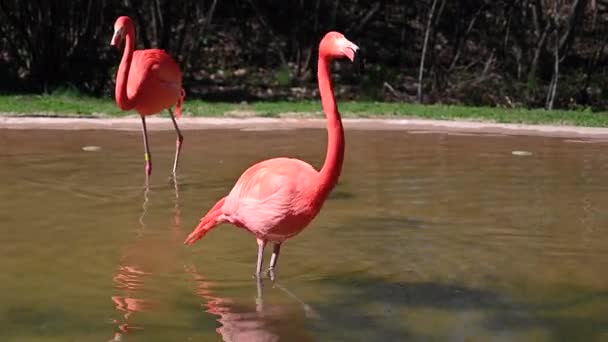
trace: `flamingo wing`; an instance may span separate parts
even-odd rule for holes
[[[281,227],[287,225],[293,226],[292,219],[314,212],[313,204],[310,200],[314,187],[314,179],[318,173],[312,166],[298,159],[282,158],[275,158],[258,163],[246,170],[239,179],[227,197],[222,211],[233,223],[244,227],[258,235],[264,235],[274,230],[282,230]]]
[[[141,91],[149,81],[155,81],[159,82],[169,89],[174,89],[177,95],[181,90],[182,76],[180,68],[177,64],[164,50],[156,49],[147,49],[145,50],[137,50],[133,53],[133,57],[129,74],[127,88],[127,95],[131,98],[135,98],[139,96]]]

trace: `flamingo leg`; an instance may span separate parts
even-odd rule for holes
[[[275,267],[277,263],[279,254],[280,252],[280,248],[281,244],[276,242],[273,246],[273,251],[270,262],[269,267],[267,271],[267,273],[272,282],[276,281],[275,280]]]
[[[279,243],[275,243],[273,247],[273,251],[270,262],[269,267],[269,271],[273,271],[274,270],[277,263],[280,251],[281,244]]]
[[[177,136],[176,145],[176,149],[173,168],[173,175],[175,175],[177,169],[179,157],[180,154],[183,141],[183,137],[177,123],[173,113],[171,109],[169,107],[168,111],[172,120]]]
[[[257,291],[256,302],[256,311],[258,312],[262,312],[263,310],[263,286],[261,277],[256,277],[256,287]]]
[[[145,154],[144,156],[146,164],[145,168],[146,176],[146,184],[148,184],[148,179],[151,174],[152,168],[151,156],[149,146],[147,133],[147,129],[146,125],[145,116],[141,115],[142,123],[142,128],[143,138],[145,150]]]
[[[260,278],[263,260],[263,254],[266,243],[266,241],[265,240],[257,239],[258,247],[258,254],[256,270],[256,275],[255,273],[256,278]]]

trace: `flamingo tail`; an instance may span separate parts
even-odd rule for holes
[[[184,242],[187,245],[191,245],[195,242],[199,240],[210,230],[219,224],[226,221],[221,217],[222,214],[221,209],[225,201],[225,197],[217,202],[201,220],[197,227],[191,232]]]
[[[181,92],[181,94],[176,104],[175,113],[176,118],[178,119],[181,117],[182,109],[182,105],[184,101],[186,94],[185,90],[182,87]]]

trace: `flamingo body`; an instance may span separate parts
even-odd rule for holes
[[[175,105],[180,100],[182,85],[182,74],[180,69],[176,62],[163,50],[157,49],[135,50],[134,52],[128,77],[127,90],[127,96],[135,100],[135,110],[141,115],[149,115],[156,114]]]
[[[323,109],[327,117],[328,145],[324,165],[320,171],[315,170],[311,165],[301,160],[289,158],[276,158],[263,161],[248,168],[240,177],[228,195],[217,202],[201,220],[199,224],[185,240],[185,244],[191,244],[202,238],[208,231],[219,224],[227,222],[247,230],[256,236],[259,248],[256,275],[259,277],[263,255],[263,250],[267,242],[272,242],[274,246],[269,271],[273,269],[277,261],[281,243],[301,232],[318,214],[325,200],[336,184],[341,172],[344,155],[344,135],[339,112],[335,103],[329,70],[329,65],[334,58],[348,57],[352,62],[358,47],[338,32],[330,32],[322,40],[319,47],[318,79]]]
[[[274,158],[257,163],[246,170],[237,181],[228,196],[220,200],[212,210],[201,221],[199,225],[186,241],[189,245],[203,237],[208,230],[221,223],[227,222],[249,231],[261,240],[280,243],[298,234],[311,222],[321,209],[322,203],[318,204],[319,199],[315,196],[316,184],[319,173],[309,164],[301,160],[289,158]],[[211,217],[214,225],[208,225]]]
[[[316,183],[319,173],[309,164],[301,160],[288,158],[276,158],[257,163],[246,170],[236,183],[227,197],[222,209],[226,221],[248,230],[259,239],[280,243],[296,235],[308,225],[321,209],[316,196]]]

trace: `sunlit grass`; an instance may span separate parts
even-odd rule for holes
[[[111,99],[96,98],[79,96],[71,94],[54,94],[50,95],[4,95],[0,96],[0,112],[15,115],[57,116],[113,116],[124,115]]]
[[[510,109],[494,107],[474,107],[451,105],[423,105],[407,103],[361,101],[343,101],[338,104],[343,117],[425,118],[430,119],[484,121],[504,123],[547,124],[563,124],[583,126],[608,127],[608,113],[602,112],[559,110],[549,111],[538,109],[526,109],[520,108]],[[45,95],[0,95],[0,111],[1,115],[41,116],[121,117],[135,114],[135,111],[122,112],[115,104],[113,98],[97,98],[82,96],[68,90]],[[238,117],[249,116],[272,117],[298,116],[305,117],[323,117],[319,101],[275,101],[244,103],[211,102],[187,99],[183,108],[184,116],[219,117]]]

